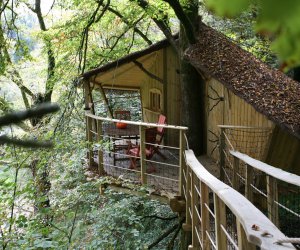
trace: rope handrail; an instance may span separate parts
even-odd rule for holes
[[[277,245],[273,243],[281,239],[285,238],[284,234],[280,230],[259,210],[248,200],[241,194],[218,179],[207,171],[197,159],[194,154],[192,150],[186,150],[185,155],[186,163],[199,180],[210,188],[222,201],[232,212],[236,217],[239,222],[242,226],[249,242],[256,245],[261,247],[261,249],[295,249],[290,245]],[[273,237],[265,237],[264,232],[266,232]],[[255,224],[259,229],[257,231],[252,228]]]
[[[245,154],[235,151],[229,150],[230,154],[236,157],[252,167],[273,177],[277,179],[296,186],[300,187],[300,176],[290,173],[278,168],[276,168],[272,166],[255,159]]]
[[[164,124],[152,123],[144,122],[140,122],[124,120],[110,118],[97,116],[98,115],[89,114],[91,113],[87,112],[86,111],[85,116],[98,120],[112,122],[120,122],[128,124],[140,126],[155,127],[167,128],[171,129],[184,130],[188,130],[188,127],[172,125]]]

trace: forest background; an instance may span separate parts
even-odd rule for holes
[[[0,119],[1,132],[0,167],[0,245],[2,249],[40,249],[44,248],[63,249],[180,249],[180,233],[181,223],[165,204],[150,199],[146,187],[132,186],[145,194],[141,196],[134,196],[107,189],[104,196],[98,193],[99,184],[110,182],[110,178],[96,178],[87,176],[83,91],[78,87],[79,75],[86,71],[148,46],[166,37],[172,43],[172,35],[180,31],[183,36],[187,35],[188,44],[192,44],[194,38],[188,35],[190,26],[188,21],[192,12],[201,16],[202,21],[223,33],[272,67],[280,67],[296,78],[300,59],[300,45],[295,42],[300,33],[298,24],[300,20],[298,16],[300,5],[291,0],[282,2],[269,0],[261,1],[239,0],[210,0],[205,1],[185,0],[180,1],[128,0],[88,0],[84,1],[72,0],[36,1],[18,0],[0,0],[0,105],[2,120]],[[30,109],[31,112],[18,113],[17,119],[12,111]],[[60,110],[54,105],[38,106],[50,102],[59,104]],[[49,114],[41,119],[42,114]]]

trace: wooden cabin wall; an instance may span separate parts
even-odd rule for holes
[[[161,111],[157,111],[151,110],[150,105],[150,94],[149,94],[151,89],[159,89],[163,94],[163,84],[160,82],[154,79],[149,76],[146,76],[141,84],[141,96],[142,100],[143,116],[143,120],[146,122],[152,122],[156,123],[158,121],[158,117],[160,113],[164,113],[164,102],[162,99],[162,109]],[[156,58],[152,66],[148,71],[160,78],[163,79],[163,55],[162,50],[160,50],[156,52]]]
[[[211,78],[206,83],[206,92],[207,96],[206,101],[207,129],[207,153],[212,156],[213,159],[218,160],[219,158],[219,151],[216,147],[218,142],[218,137],[220,133],[219,125],[225,125],[246,126],[268,128],[273,129],[274,124],[261,114],[257,112],[254,108],[239,97],[234,94],[223,85],[215,79]],[[245,149],[243,153],[246,153],[254,157],[256,148],[258,148],[253,146],[256,145],[261,148],[265,148],[268,144],[269,140],[265,140],[257,142],[259,139],[259,134],[255,133],[244,133],[243,138],[235,138],[241,141],[237,142],[239,147]],[[265,157],[265,152],[261,152]]]
[[[285,170],[295,174],[300,175],[300,140],[284,131],[277,126],[276,126],[274,130],[266,162],[271,165]]]
[[[143,117],[144,121],[151,122],[157,122],[160,113],[166,115],[168,124],[176,125],[180,125],[180,111],[181,95],[180,86],[179,63],[178,57],[172,49],[169,47],[156,52],[156,58],[152,66],[149,71],[157,76],[161,79],[168,84],[164,84],[148,76],[146,77],[144,81],[141,85],[141,90],[143,113]],[[151,110],[150,105],[150,90],[154,88],[159,89],[162,93],[162,98],[161,102],[162,110],[160,111],[155,111]],[[165,144],[174,146],[178,146],[178,137],[179,139],[178,131],[166,131],[165,140]]]

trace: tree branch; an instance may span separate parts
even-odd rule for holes
[[[138,66],[138,68],[139,68],[147,75],[151,78],[156,80],[163,84],[164,84],[164,83],[163,79],[160,78],[154,74],[150,72],[145,68],[144,68],[143,64],[135,60],[133,61],[136,66]]]
[[[149,218],[153,218],[163,220],[172,220],[178,218],[178,216],[177,215],[173,217],[163,217],[156,215],[147,215],[149,216],[145,216],[141,219]]]
[[[179,225],[180,224],[176,224],[167,230],[152,243],[148,246],[148,249],[150,249],[157,245],[160,242],[175,230],[176,230],[176,229]]]
[[[179,53],[179,49],[177,44],[173,37],[170,29],[168,25],[162,20],[158,19],[154,17],[151,17],[152,19],[164,34],[166,38],[167,38],[171,45],[177,53]],[[136,1],[140,7],[144,9],[145,12],[149,6],[148,2],[144,0],[136,0]],[[132,0],[131,0],[129,1],[134,1]]]
[[[10,113],[1,117],[0,118],[0,127],[18,123],[26,119],[37,117],[41,117],[49,113],[51,113],[55,112],[59,110],[59,106],[56,104],[43,103],[37,107],[33,108],[23,111],[19,111]]]
[[[52,49],[51,41],[44,38],[44,42],[47,49],[48,68],[47,72],[46,89],[44,97],[44,101],[47,102],[51,102],[51,98],[54,86],[54,84],[52,80],[55,72],[54,73],[55,65],[55,60],[54,53]],[[47,30],[42,13],[41,8],[41,0],[35,0],[35,7],[33,8],[30,4],[26,3],[25,2],[26,5],[31,11],[35,13],[38,19],[41,31],[47,31]]]
[[[0,10],[0,16],[1,14],[6,8],[9,2],[9,0],[7,0],[3,5],[3,6]]]
[[[196,41],[195,30],[194,30],[192,22],[190,20],[184,12],[184,11],[178,0],[162,0],[168,3],[174,11],[176,15],[180,21],[184,28],[186,36],[187,37],[190,44],[192,44],[196,43]]]
[[[96,16],[99,10],[103,3],[103,0],[99,1],[95,11],[94,11],[87,24],[82,33],[82,35],[79,50],[78,48],[79,62],[78,73],[83,73],[85,69],[86,59],[88,43],[88,35],[90,26],[95,22],[95,20],[99,21],[104,14],[106,10],[106,8],[105,6],[99,17],[96,20]],[[110,0],[108,0],[107,4],[105,5],[108,7],[110,3]]]
[[[134,26],[133,30],[143,38],[148,45],[151,45],[152,43],[152,41],[138,28]],[[125,24],[130,25],[130,24],[124,16],[119,12],[110,7],[108,7],[108,11],[109,11],[119,17]]]
[[[49,148],[53,147],[53,143],[49,141],[44,141],[40,142],[36,140],[21,140],[7,137],[6,135],[2,135],[1,137],[0,135],[0,145],[9,144],[23,147],[30,148]]]

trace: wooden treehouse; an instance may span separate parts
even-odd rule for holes
[[[185,214],[184,230],[191,232],[193,238],[189,249],[257,249],[294,249],[300,237],[300,177],[295,174],[300,174],[300,85],[280,72],[272,69],[230,41],[220,33],[201,23],[199,30],[207,35],[199,37],[198,43],[189,48],[185,53],[185,58],[194,66],[205,81],[205,112],[206,149],[207,155],[215,162],[214,166],[208,166],[194,155],[193,148],[189,149],[186,137],[188,128],[180,125],[182,99],[180,85],[180,60],[166,40],[157,43],[143,50],[131,54],[83,74],[81,80],[84,89],[87,131],[89,146],[88,158],[90,166],[97,166],[100,175],[110,175],[150,186],[157,192],[169,196],[171,208],[180,214]]]

